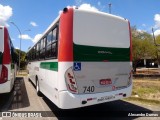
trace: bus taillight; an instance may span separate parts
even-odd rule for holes
[[[65,76],[65,78],[68,90],[73,93],[78,93],[78,91],[76,81],[73,73],[72,68],[70,68],[66,71]]]
[[[8,75],[8,70],[6,66],[2,65],[2,68],[0,78],[0,84],[5,83],[7,81]]]

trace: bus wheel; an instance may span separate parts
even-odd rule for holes
[[[37,78],[36,83],[36,91],[38,96],[41,96],[40,88],[39,87],[39,82]]]

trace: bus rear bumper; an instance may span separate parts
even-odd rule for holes
[[[7,82],[0,84],[0,94],[5,93],[9,93],[11,90],[10,85],[10,81],[7,81]]]
[[[60,102],[59,103],[59,108],[64,109],[69,109],[76,108],[98,104],[107,102],[117,100],[131,96],[132,89],[132,85],[129,86],[129,87],[119,90],[108,92],[101,93],[89,94],[82,94],[76,95],[78,94],[73,94],[67,91],[63,91],[59,92],[59,98]]]

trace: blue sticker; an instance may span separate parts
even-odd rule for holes
[[[81,63],[74,63],[74,71],[81,71]]]

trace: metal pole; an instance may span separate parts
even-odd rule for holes
[[[109,12],[111,15],[111,5],[113,4],[109,3],[108,6],[109,4]]]
[[[20,71],[20,63],[21,53],[20,55],[21,49],[21,37],[22,35],[20,30],[17,25],[13,22],[9,22],[12,24],[16,27],[19,32],[20,36],[20,44],[19,57],[19,73]]]

